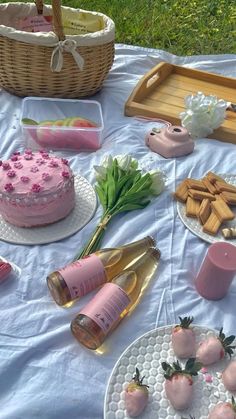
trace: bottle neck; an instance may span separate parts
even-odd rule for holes
[[[157,265],[158,265],[159,259],[160,261],[161,254],[160,250],[156,248],[149,248],[143,256],[141,257],[131,265],[130,265],[128,269],[131,270],[135,271],[138,274],[139,271],[143,269],[144,265],[146,269],[146,264],[151,261]]]
[[[155,273],[161,254],[159,250],[154,248],[150,248],[146,253],[116,276],[113,278],[111,282],[119,286],[129,295],[131,295],[135,289],[135,293],[139,293],[141,289],[146,287],[149,281]]]
[[[156,244],[155,240],[150,236],[146,236],[148,237],[144,237],[144,238],[129,244],[125,245],[120,248],[124,249],[128,249],[126,248],[135,249],[141,247],[148,247],[146,248],[154,247]]]
[[[102,262],[104,267],[109,269],[119,262],[121,269],[141,255],[148,251],[151,247],[155,245],[154,239],[149,236],[137,241],[120,247],[114,248],[109,249],[109,248],[101,250],[95,253],[99,257]]]

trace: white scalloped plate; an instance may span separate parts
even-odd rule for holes
[[[187,217],[185,211],[185,204],[181,203],[182,202],[177,201],[177,208],[178,214],[181,220],[186,227],[194,234],[199,237],[203,240],[209,243],[214,243],[220,241],[227,241],[223,236],[221,232],[222,228],[227,227],[231,227],[236,226],[236,219],[223,224],[220,228],[217,234],[213,236],[202,231],[202,226],[196,218]],[[232,185],[236,186],[236,175],[224,174],[219,175]],[[226,242],[236,245],[236,240],[230,239]],[[236,206],[231,207],[232,211],[236,214]]]
[[[67,217],[62,220],[44,227],[22,228],[14,226],[8,223],[0,216],[0,239],[7,242],[18,244],[31,245],[51,243],[65,238],[75,233],[83,228],[91,219],[96,211],[97,203],[97,198],[94,189],[86,179],[76,174],[75,179],[75,188],[76,198],[75,207],[71,213]]]
[[[220,375],[229,360],[226,359],[208,368],[208,373],[213,377],[213,382],[208,384],[205,380],[205,374],[199,373],[198,377],[194,377],[194,399],[191,408],[180,412],[175,411],[166,397],[164,387],[164,378],[162,370],[161,363],[165,361],[171,363],[176,360],[171,343],[171,335],[173,325],[158,328],[146,333],[133,342],[123,353],[115,365],[110,376],[106,391],[104,403],[104,419],[129,419],[125,409],[124,397],[126,385],[132,380],[136,367],[140,370],[140,374],[145,377],[143,383],[149,385],[149,400],[147,405],[139,419],[178,419],[189,418],[191,414],[197,419],[207,419],[209,411],[219,402],[231,400],[231,395],[225,389],[220,377]],[[193,325],[195,331],[197,343],[213,335],[219,335],[217,331],[204,327]],[[186,361],[179,361],[183,366]]]

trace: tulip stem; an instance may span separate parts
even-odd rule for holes
[[[90,240],[79,254],[78,253],[74,259],[75,260],[76,260],[95,252],[100,246],[100,244],[105,233],[105,230],[107,225],[113,216],[106,212],[102,217],[101,216],[100,222],[96,228]]]

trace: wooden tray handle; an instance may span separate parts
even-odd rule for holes
[[[54,31],[55,33],[58,37],[60,41],[61,41],[65,40],[65,36],[62,23],[61,6],[61,0],[52,0],[52,7],[53,25]],[[37,9],[39,15],[44,13],[43,12],[43,0],[35,0],[35,2]]]
[[[172,65],[165,62],[162,62],[156,66],[145,75],[142,79],[142,88],[145,93],[148,91],[152,90],[158,85],[162,83],[172,71]]]
[[[162,83],[168,76],[172,72],[173,66],[170,64],[165,62],[161,62],[147,73],[141,78],[128,99],[125,106],[128,108],[132,104],[133,100],[135,102],[140,101],[150,93],[148,92],[154,91],[156,87]]]

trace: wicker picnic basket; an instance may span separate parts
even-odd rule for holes
[[[9,92],[19,96],[40,96],[70,98],[77,98],[92,95],[101,89],[103,83],[113,63],[114,57],[114,48],[115,26],[113,21],[108,17],[100,13],[83,11],[82,12],[102,17],[104,24],[102,30],[78,35],[65,35],[62,23],[62,9],[66,9],[75,14],[82,11],[62,6],[60,0],[52,0],[52,6],[43,4],[42,0],[36,0],[35,3],[23,3],[17,2],[0,4],[0,86]],[[12,24],[17,15],[17,19],[43,14],[52,15],[53,31],[32,33],[16,29]]]

